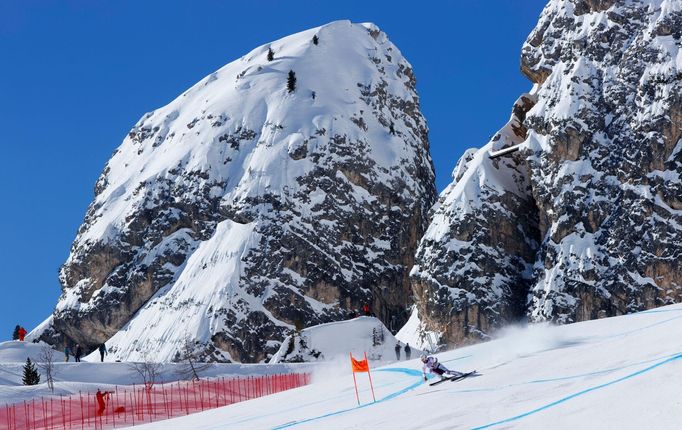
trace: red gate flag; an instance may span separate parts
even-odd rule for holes
[[[363,360],[356,360],[352,355],[352,353],[349,353],[350,358],[351,362],[352,372],[353,377],[358,405],[360,405],[359,396],[355,374],[357,372],[364,372],[368,373],[370,385],[372,392],[373,399],[376,403],[375,395],[374,394],[373,385],[369,368],[368,359],[365,352]]]
[[[363,360],[357,360],[351,356],[352,371],[355,372],[369,372],[369,368],[368,361],[366,358]]]

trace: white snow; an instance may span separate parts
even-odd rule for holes
[[[682,402],[679,398],[679,387],[682,382],[682,349],[675,334],[682,330],[682,305],[675,305],[636,314],[563,326],[540,325],[507,329],[500,339],[436,355],[448,368],[459,370],[478,370],[482,376],[431,387],[423,383],[418,359],[371,370],[377,401],[372,404],[366,375],[357,373],[362,406],[357,406],[349,364],[339,362],[335,377],[328,369],[310,386],[194,415],[137,427],[141,430],[174,429],[360,429],[392,430],[401,429],[607,429],[677,429],[682,419]]]
[[[579,429],[675,429],[682,420],[682,402],[679,398],[679,388],[682,384],[682,347],[676,334],[682,331],[682,303],[635,314],[562,326],[544,324],[508,328],[492,341],[437,354],[443,365],[455,370],[478,370],[482,376],[431,387],[422,382],[419,359],[371,368],[377,402],[372,404],[367,375],[357,374],[362,406],[357,406],[348,359],[307,366],[313,369],[313,383],[309,386],[197,414],[137,427],[141,430],[190,429],[354,429],[394,430],[399,429]],[[97,389],[97,384],[133,382],[126,363],[60,363],[57,389]],[[44,383],[34,388],[17,386],[21,363],[0,363],[0,404],[47,393]],[[226,365],[213,367],[225,373],[239,374],[303,369],[298,365]],[[0,343],[0,357],[14,356],[18,342]],[[352,344],[352,339],[337,337],[338,345]],[[163,367],[169,375],[171,365]]]
[[[270,363],[276,363],[288,360],[295,356],[299,356],[306,361],[333,361],[347,359],[351,352],[355,358],[362,358],[365,352],[370,360],[377,362],[388,362],[396,360],[395,349],[396,344],[400,344],[400,357],[404,359],[404,348],[405,344],[394,337],[381,321],[374,317],[362,316],[351,320],[323,324],[304,329],[293,337],[289,336],[284,340],[278,352],[271,358]],[[418,355],[422,352],[411,343],[411,353],[413,357]],[[373,338],[382,338],[380,342]]]
[[[73,355],[67,363],[63,351],[53,351],[54,362],[55,396],[92,392],[100,388],[112,387],[119,385],[143,384],[143,382],[131,362],[99,362],[99,356],[85,359],[79,363],[74,362]],[[28,356],[36,363],[39,373],[43,373],[40,367],[40,357],[47,344],[15,341],[0,342],[0,406],[42,396],[48,397],[52,395],[41,375],[41,384],[34,386],[22,386],[23,367]],[[311,367],[309,363],[263,365],[214,363],[200,373],[200,377],[234,377],[238,376],[310,372]],[[169,382],[183,379],[184,363],[165,363],[159,366],[158,382]]]
[[[413,305],[410,317],[406,323],[398,332],[395,337],[400,341],[407,344],[410,344],[411,347],[420,349],[424,351],[432,351],[436,350],[439,343],[440,335],[435,332],[426,330],[419,317],[417,307]]]

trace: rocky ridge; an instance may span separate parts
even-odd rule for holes
[[[496,327],[522,320],[566,323],[634,312],[680,301],[682,297],[682,180],[682,55],[681,51],[682,3],[668,0],[629,1],[551,0],[522,48],[521,70],[535,85],[515,103],[511,120],[483,149],[468,151],[458,163],[452,183],[441,195],[430,225],[418,249],[412,277],[422,330],[440,333],[443,343],[456,344],[488,338]],[[518,144],[521,151],[491,161],[489,152]]]

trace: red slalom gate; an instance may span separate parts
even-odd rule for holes
[[[224,406],[310,384],[310,375],[297,373],[229,378],[218,378],[195,381],[181,381],[155,385],[151,387],[139,386],[122,386],[102,394],[104,406],[97,399],[97,393],[80,393],[76,395],[35,399],[0,407],[0,430],[39,430],[104,429],[127,427],[161,420]]]

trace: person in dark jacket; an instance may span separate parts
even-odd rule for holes
[[[404,348],[406,360],[409,360],[411,356],[411,349],[409,345],[409,343],[407,343]]]
[[[401,347],[399,343],[396,343],[395,348],[396,360],[400,361],[400,355]]]
[[[101,362],[105,361],[104,360],[104,357],[107,353],[106,347],[104,343],[102,343],[98,348],[101,358]]]
[[[76,344],[75,357],[75,361],[80,363],[82,354],[83,353],[82,348],[80,345],[81,344]]]
[[[71,353],[69,346],[66,346],[64,350],[65,357],[65,361],[68,362],[70,357]]]

